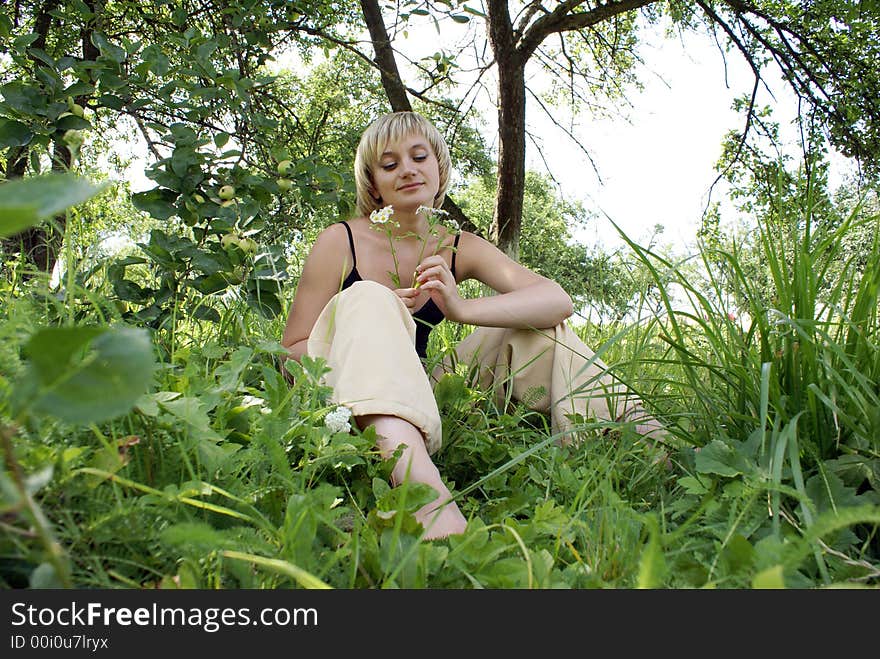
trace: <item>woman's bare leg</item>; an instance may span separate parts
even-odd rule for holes
[[[467,522],[456,503],[452,501],[438,509],[438,505],[451,498],[451,493],[441,479],[439,472],[428,454],[421,431],[407,421],[396,416],[382,415],[368,415],[359,417],[357,421],[362,429],[371,425],[375,426],[377,434],[377,444],[381,455],[386,458],[390,457],[400,445],[404,445],[404,449],[398,461],[393,468],[391,476],[392,485],[396,486],[402,483],[406,477],[408,470],[410,482],[427,484],[438,492],[438,498],[418,510],[414,516],[426,528],[425,539],[435,539],[465,532]]]

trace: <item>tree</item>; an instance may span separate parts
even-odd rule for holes
[[[818,0],[807,3],[774,1],[700,0],[695,2],[643,0],[582,1],[508,3],[503,0],[486,0],[482,12],[462,2],[409,1],[398,3],[395,23],[426,12],[460,21],[479,16],[486,22],[483,34],[492,56],[482,62],[483,70],[493,66],[497,69],[498,144],[497,191],[491,238],[512,256],[518,253],[525,181],[526,101],[531,92],[526,71],[533,62],[567,87],[567,92],[575,104],[598,98],[619,96],[637,64],[638,16],[654,22],[665,12],[680,29],[706,30],[715,37],[722,52],[736,51],[749,63],[755,76],[749,115],[770,63],[777,67],[804,104],[814,109],[830,140],[847,154],[862,160],[870,172],[877,172],[876,158],[880,152],[880,73],[870,63],[880,58],[880,8],[874,3],[850,3],[839,0]],[[364,16],[372,35],[377,19],[375,13]],[[436,70],[427,73],[438,78]],[[387,43],[384,60],[388,62]]]
[[[5,52],[0,109],[0,165],[6,180],[32,174],[47,166],[61,170],[71,168],[71,151],[65,138],[69,131],[97,130],[111,133],[117,125],[135,125],[156,162],[150,173],[166,191],[160,195],[165,206],[157,219],[169,219],[172,200],[183,206],[197,187],[208,184],[219,188],[222,183],[211,178],[225,164],[253,169],[274,179],[274,163],[257,160],[268,150],[261,146],[278,120],[264,112],[273,103],[271,80],[262,67],[280,47],[298,47],[303,54],[325,42],[316,32],[332,34],[334,26],[354,21],[354,5],[316,0],[256,2],[252,0],[163,0],[147,3],[130,0],[22,0],[0,10],[0,26]],[[7,253],[21,249],[38,270],[50,272],[63,238],[64,218],[59,216],[54,223],[33,228],[3,243]],[[213,144],[213,153],[206,153],[202,138]]]

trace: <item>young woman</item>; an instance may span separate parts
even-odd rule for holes
[[[304,264],[282,340],[292,359],[324,356],[331,370],[326,377],[336,402],[349,408],[360,429],[375,425],[380,453],[387,457],[404,447],[390,477],[394,486],[406,479],[431,486],[439,496],[415,514],[426,530],[423,538],[438,538],[465,531],[466,521],[429,456],[440,448],[441,422],[424,361],[429,329],[444,319],[478,327],[458,348],[458,357],[480,366],[483,382],[503,381],[516,394],[541,385],[549,392],[542,406],[553,413],[554,427],[566,428],[567,412],[614,420],[606,395],[597,409],[597,390],[618,397],[623,390],[611,382],[602,365],[563,322],[573,311],[571,298],[559,285],[512,260],[489,242],[470,232],[453,232],[431,221],[431,209],[441,206],[449,183],[451,164],[447,145],[438,130],[421,115],[401,111],[379,117],[363,133],[355,157],[358,217],[331,225],[318,236]],[[475,278],[496,292],[490,296],[466,300],[459,295],[457,283]]]

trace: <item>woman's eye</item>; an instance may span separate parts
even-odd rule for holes
[[[420,162],[425,160],[428,156],[425,154],[418,154],[413,157],[414,159],[415,160]]]
[[[389,163],[384,163],[380,165],[383,170],[388,171],[392,170],[396,165],[395,161]]]

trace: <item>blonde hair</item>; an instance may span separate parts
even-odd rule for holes
[[[432,205],[437,208],[442,205],[448,187],[451,168],[451,160],[445,139],[439,131],[429,120],[414,112],[402,111],[383,115],[374,120],[363,133],[356,151],[354,167],[357,210],[360,215],[366,216],[383,205],[373,197],[374,184],[372,171],[379,161],[388,144],[405,138],[413,134],[420,134],[426,139],[438,161],[439,177],[439,188]]]

